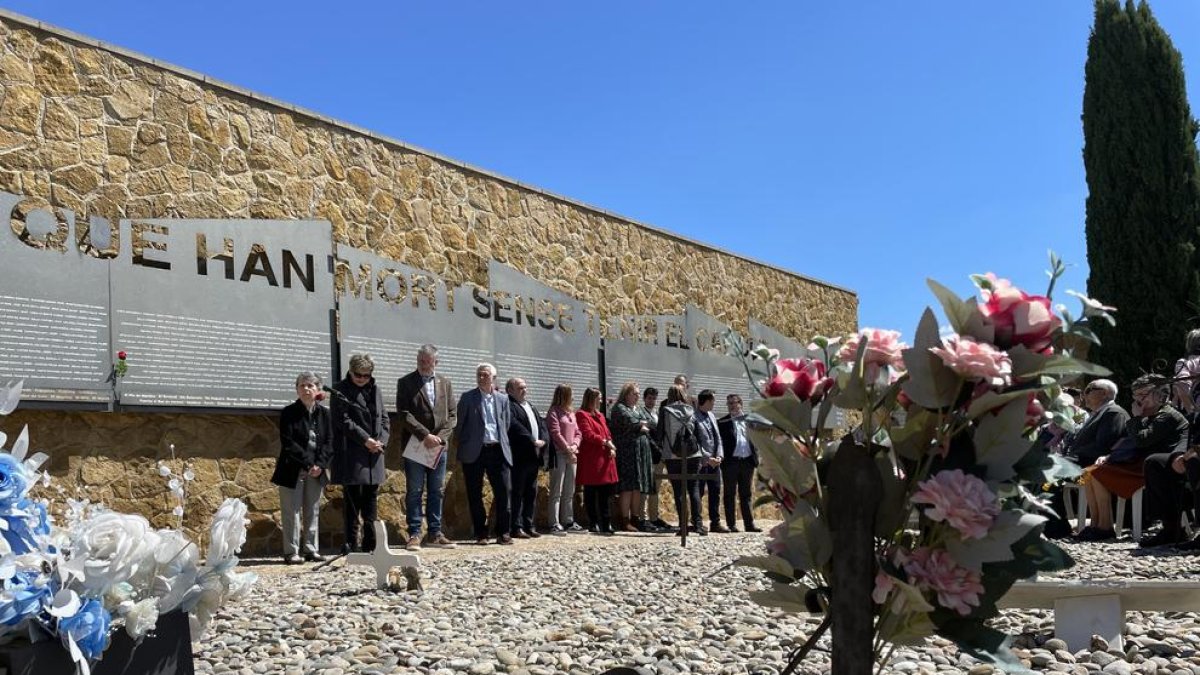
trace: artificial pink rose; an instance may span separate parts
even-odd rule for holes
[[[1012,373],[1012,362],[1008,355],[989,344],[975,341],[972,337],[955,335],[943,340],[942,347],[931,347],[929,351],[940,357],[945,365],[961,376],[971,380],[981,380],[993,386],[1001,387],[1010,384]]]
[[[989,489],[984,481],[958,469],[941,471],[921,483],[912,497],[912,503],[930,505],[923,513],[932,521],[945,522],[961,534],[964,539],[980,539],[985,537],[999,514],[1000,508],[996,495]]]
[[[1045,409],[1035,393],[1031,393],[1028,400],[1026,412],[1025,426],[1028,428],[1036,428],[1041,426],[1045,415]]]
[[[867,328],[854,335],[848,337],[838,353],[838,360],[844,363],[853,362],[857,354],[861,340],[865,336],[867,340],[867,346],[864,356],[864,361],[867,365],[890,366],[895,369],[904,370],[904,365],[902,357],[902,350],[908,346],[900,340],[900,333],[897,331]]]
[[[939,605],[953,610],[963,616],[969,615],[974,607],[980,605],[980,596],[985,590],[979,573],[960,566],[953,559],[946,550],[923,547],[910,552],[903,565],[911,583],[920,589],[934,591]]]
[[[827,377],[824,362],[812,359],[802,358],[800,359],[783,359],[775,363],[776,374],[766,383],[765,392],[768,397],[782,396],[790,389],[800,400],[818,402],[832,385],[832,379]]]
[[[874,603],[881,605],[885,603],[889,594],[895,586],[895,581],[893,577],[882,570],[878,570],[876,574],[874,588],[871,596]]]
[[[1061,326],[1061,320],[1052,313],[1049,297],[1030,295],[1014,287],[1006,280],[997,278],[988,272],[986,283],[980,288],[984,301],[979,306],[980,311],[993,327],[995,332],[994,341],[998,348],[1007,349],[1019,344],[1036,353],[1045,353],[1050,350],[1052,334]]]
[[[127,352],[126,352],[122,350],[117,352],[117,357],[118,359],[123,361],[127,359]]]

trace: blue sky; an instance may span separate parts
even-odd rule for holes
[[[1022,0],[1006,3],[874,0],[854,3],[766,2],[558,2],[230,3],[96,2],[8,0],[6,8],[270,95],[581,201],[859,292],[861,325],[899,329],[911,337],[921,309],[933,300],[923,281],[931,276],[967,295],[970,273],[993,271],[1034,292],[1045,289],[1046,250],[1054,249],[1073,265],[1062,288],[1086,289],[1081,103],[1092,3]],[[1200,113],[1200,1],[1159,0],[1151,6],[1185,58],[1194,114]]]

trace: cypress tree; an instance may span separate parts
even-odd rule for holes
[[[1094,25],[1089,39],[1083,103],[1084,161],[1089,192],[1086,204],[1086,232],[1090,296],[1117,307],[1116,327],[1100,326],[1097,331],[1102,343],[1091,359],[1110,368],[1122,389],[1141,372],[1168,371],[1183,351],[1184,336],[1200,313],[1200,276],[1197,272],[1197,244],[1200,240],[1200,166],[1195,142],[1199,127],[1188,104],[1181,56],[1144,1],[1135,6],[1132,0],[1096,0]]]

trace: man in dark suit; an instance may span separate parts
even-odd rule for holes
[[[427,523],[424,545],[432,547],[453,548],[454,544],[444,534],[442,528],[443,500],[448,460],[447,441],[456,421],[456,404],[450,379],[436,374],[438,349],[435,345],[425,344],[420,347],[417,354],[417,369],[397,381],[397,410],[401,433],[401,450],[402,454],[414,437],[430,451],[442,451],[437,464],[432,468],[410,458],[404,458],[406,481],[406,512],[408,535],[407,550],[419,550],[421,543],[420,535],[423,514]],[[424,515],[422,511],[422,492],[426,495]]]
[[[1111,380],[1099,379],[1088,384],[1083,391],[1083,406],[1090,411],[1089,415],[1076,432],[1068,444],[1065,453],[1083,467],[1091,466],[1099,457],[1107,455],[1117,441],[1124,435],[1126,423],[1129,419],[1129,414],[1115,402],[1117,387]]]
[[[507,430],[510,424],[511,413],[507,396],[495,391],[494,382],[497,370],[489,363],[481,363],[476,370],[477,388],[464,393],[458,401],[454,443],[457,449],[457,458],[463,467],[469,508],[477,544],[487,545],[487,514],[483,500],[483,481],[486,476],[492,489],[496,514],[495,530],[498,544],[512,545],[513,541],[510,532],[510,499],[512,456]]]
[[[737,532],[735,517],[735,496],[741,512],[743,524],[747,532],[761,532],[754,524],[752,505],[752,487],[754,473],[759,461],[757,451],[749,439],[745,417],[743,413],[743,401],[738,394],[728,394],[727,399],[728,414],[717,421],[724,455],[722,467],[724,494],[724,511],[730,532]]]
[[[513,462],[512,470],[511,517],[511,536],[518,539],[535,538],[542,536],[535,530],[534,519],[537,490],[537,477],[549,440],[549,434],[543,417],[527,400],[527,384],[522,378],[511,378],[506,384],[511,417],[508,433]]]

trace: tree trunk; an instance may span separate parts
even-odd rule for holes
[[[874,526],[877,509],[881,499],[882,484],[877,467],[867,448],[848,438],[843,441],[831,463],[828,483],[831,535],[834,554],[831,577],[832,653],[832,672],[842,675],[870,675],[873,668],[873,605],[871,597],[876,569],[874,554]]]

